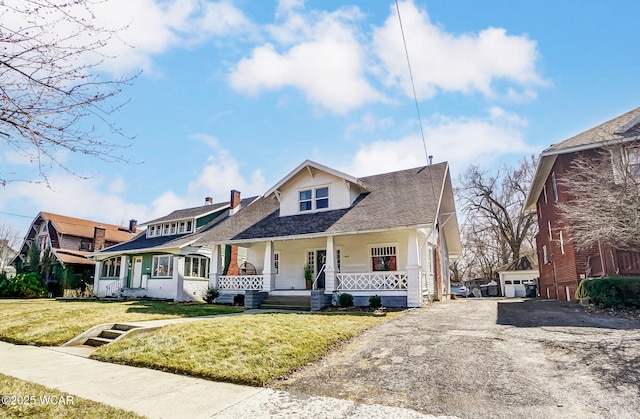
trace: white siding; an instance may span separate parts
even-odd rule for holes
[[[283,216],[299,214],[299,191],[317,187],[329,187],[329,209],[337,209],[348,208],[355,199],[353,194],[344,179],[313,169],[314,176],[312,177],[308,170],[302,170],[295,176],[281,189],[280,202],[280,215]]]

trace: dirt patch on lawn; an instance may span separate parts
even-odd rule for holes
[[[640,417],[640,321],[610,315],[589,313],[576,304],[536,299],[484,299],[457,300],[409,310],[403,315],[370,329],[321,360],[276,383],[275,387],[293,392],[342,398],[369,404],[375,403],[414,409],[422,413],[474,418],[623,417]]]

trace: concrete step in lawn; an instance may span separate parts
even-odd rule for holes
[[[311,311],[311,304],[310,297],[306,296],[276,296],[270,295],[260,304],[260,309],[289,310],[294,311]]]
[[[119,323],[109,323],[95,326],[64,344],[63,346],[84,346],[99,347],[116,341],[126,336],[136,335],[142,333],[147,333],[160,328],[162,326],[146,326],[133,324]]]

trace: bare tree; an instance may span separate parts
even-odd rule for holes
[[[18,247],[21,239],[16,229],[11,225],[3,222],[0,226],[0,273],[5,271],[5,270],[15,255],[18,250]]]
[[[535,156],[524,157],[515,167],[504,166],[494,172],[482,170],[477,166],[471,166],[459,177],[456,193],[463,217],[462,236],[464,251],[464,260],[468,267],[468,276],[477,277],[493,277],[497,268],[505,264],[518,260],[525,255],[532,259],[535,255],[534,242],[536,229],[535,214],[523,214],[524,203],[535,172]]]
[[[113,80],[104,80],[97,70],[104,57],[100,52],[117,35],[115,30],[95,25],[91,7],[97,2],[90,0],[71,0],[63,2],[51,0],[0,1],[0,142],[37,166],[38,174],[36,179],[22,179],[32,181],[47,181],[48,166],[59,166],[73,173],[61,160],[59,153],[65,151],[83,154],[109,161],[127,161],[117,149],[128,146],[129,141],[107,118],[122,104],[111,101],[131,79],[120,78]],[[127,140],[125,145],[102,138],[105,126],[107,135],[116,134]],[[0,186],[15,180],[10,173],[0,171]]]
[[[630,159],[620,146],[612,146],[601,150],[592,155],[580,154],[570,163],[570,168],[558,182],[558,186],[564,189],[569,199],[559,203],[559,209],[563,217],[563,221],[568,224],[572,233],[572,240],[578,249],[587,249],[601,241],[622,250],[640,250],[640,167],[634,159]]]

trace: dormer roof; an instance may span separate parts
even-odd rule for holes
[[[265,193],[264,196],[267,197],[280,190],[296,176],[301,171],[306,170],[313,178],[315,171],[321,171],[343,179],[348,182],[357,185],[365,191],[369,189],[357,178],[308,159],[307,159],[282,179]]]

